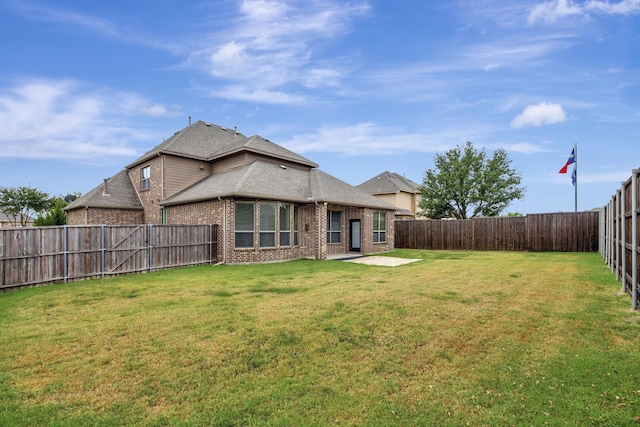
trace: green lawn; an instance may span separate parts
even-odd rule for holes
[[[266,265],[204,266],[16,291],[0,295],[0,426],[153,426],[266,425],[289,426],[359,425],[380,426],[452,425],[493,426],[589,425],[606,426],[639,425],[640,407],[640,313],[630,311],[631,304],[599,254],[417,251],[397,250],[394,255],[424,260],[399,267],[380,267],[333,261],[304,260]]]

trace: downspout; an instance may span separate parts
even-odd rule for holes
[[[227,204],[226,200],[223,200],[219,195],[217,200],[223,202],[223,222],[222,220],[223,228],[222,232],[223,252],[223,261],[216,264],[226,263],[227,259],[227,242],[226,238],[227,224]],[[220,236],[218,236],[218,242],[220,242]]]

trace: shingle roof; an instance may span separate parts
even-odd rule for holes
[[[292,167],[284,167],[273,163],[262,161],[255,161],[247,166],[212,175],[162,202],[162,206],[167,206],[214,199],[220,197],[240,197],[269,199],[304,203],[317,202],[323,202],[355,206],[394,210],[394,206],[323,172],[316,168],[310,170]]]
[[[357,187],[370,194],[385,194],[396,193],[400,191],[416,194],[420,192],[419,185],[416,183],[396,173],[386,171],[357,186]]]
[[[221,158],[242,151],[247,151],[294,162],[313,167],[318,167],[316,163],[259,136],[247,137],[237,131],[202,121],[198,121],[177,132],[170,138],[146,153],[126,167],[128,169],[162,153],[175,155],[209,161]]]
[[[105,183],[101,184],[68,205],[64,210],[70,210],[87,207],[98,208],[131,209],[143,209],[143,206],[126,171],[122,170],[106,181],[106,193],[105,190]]]

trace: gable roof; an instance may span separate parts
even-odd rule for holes
[[[243,151],[250,152],[289,161],[310,167],[317,167],[318,165],[310,160],[257,135],[249,137],[230,129],[199,120],[178,132],[125,167],[129,169],[160,154],[167,154],[209,161],[219,159]]]
[[[77,199],[64,208],[65,211],[87,207],[97,208],[130,209],[142,210],[143,206],[133,185],[126,170],[122,170],[102,184],[89,191],[89,192]]]
[[[388,194],[400,192],[404,192],[416,194],[420,192],[420,185],[396,173],[386,171],[380,174],[357,186],[357,187],[370,194]]]
[[[252,198],[288,201],[301,203],[322,202],[355,206],[376,208],[390,210],[395,210],[394,206],[323,172],[316,168],[308,169],[281,166],[273,163],[257,160],[246,166],[213,175],[208,177],[162,202],[161,206],[168,206],[214,199],[221,197]]]

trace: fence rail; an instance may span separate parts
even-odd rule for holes
[[[604,208],[600,216],[600,251],[612,271],[621,282],[621,291],[630,294],[632,301],[632,309],[637,310],[640,297],[638,282],[639,261],[638,257],[639,247],[639,217],[638,212],[640,200],[639,193],[640,170],[634,169],[629,179],[623,183]]]
[[[434,220],[396,221],[395,226],[395,248],[403,248],[443,250],[486,250],[509,251],[546,251],[569,252],[598,252],[598,241],[599,211],[588,212],[541,214],[533,214],[521,217],[496,217],[461,220]]]
[[[167,268],[216,262],[217,244],[217,225],[212,225],[98,225],[94,226],[78,226],[10,228],[0,229],[0,290],[58,282],[63,282],[93,278],[102,278],[113,275],[136,273]]]

